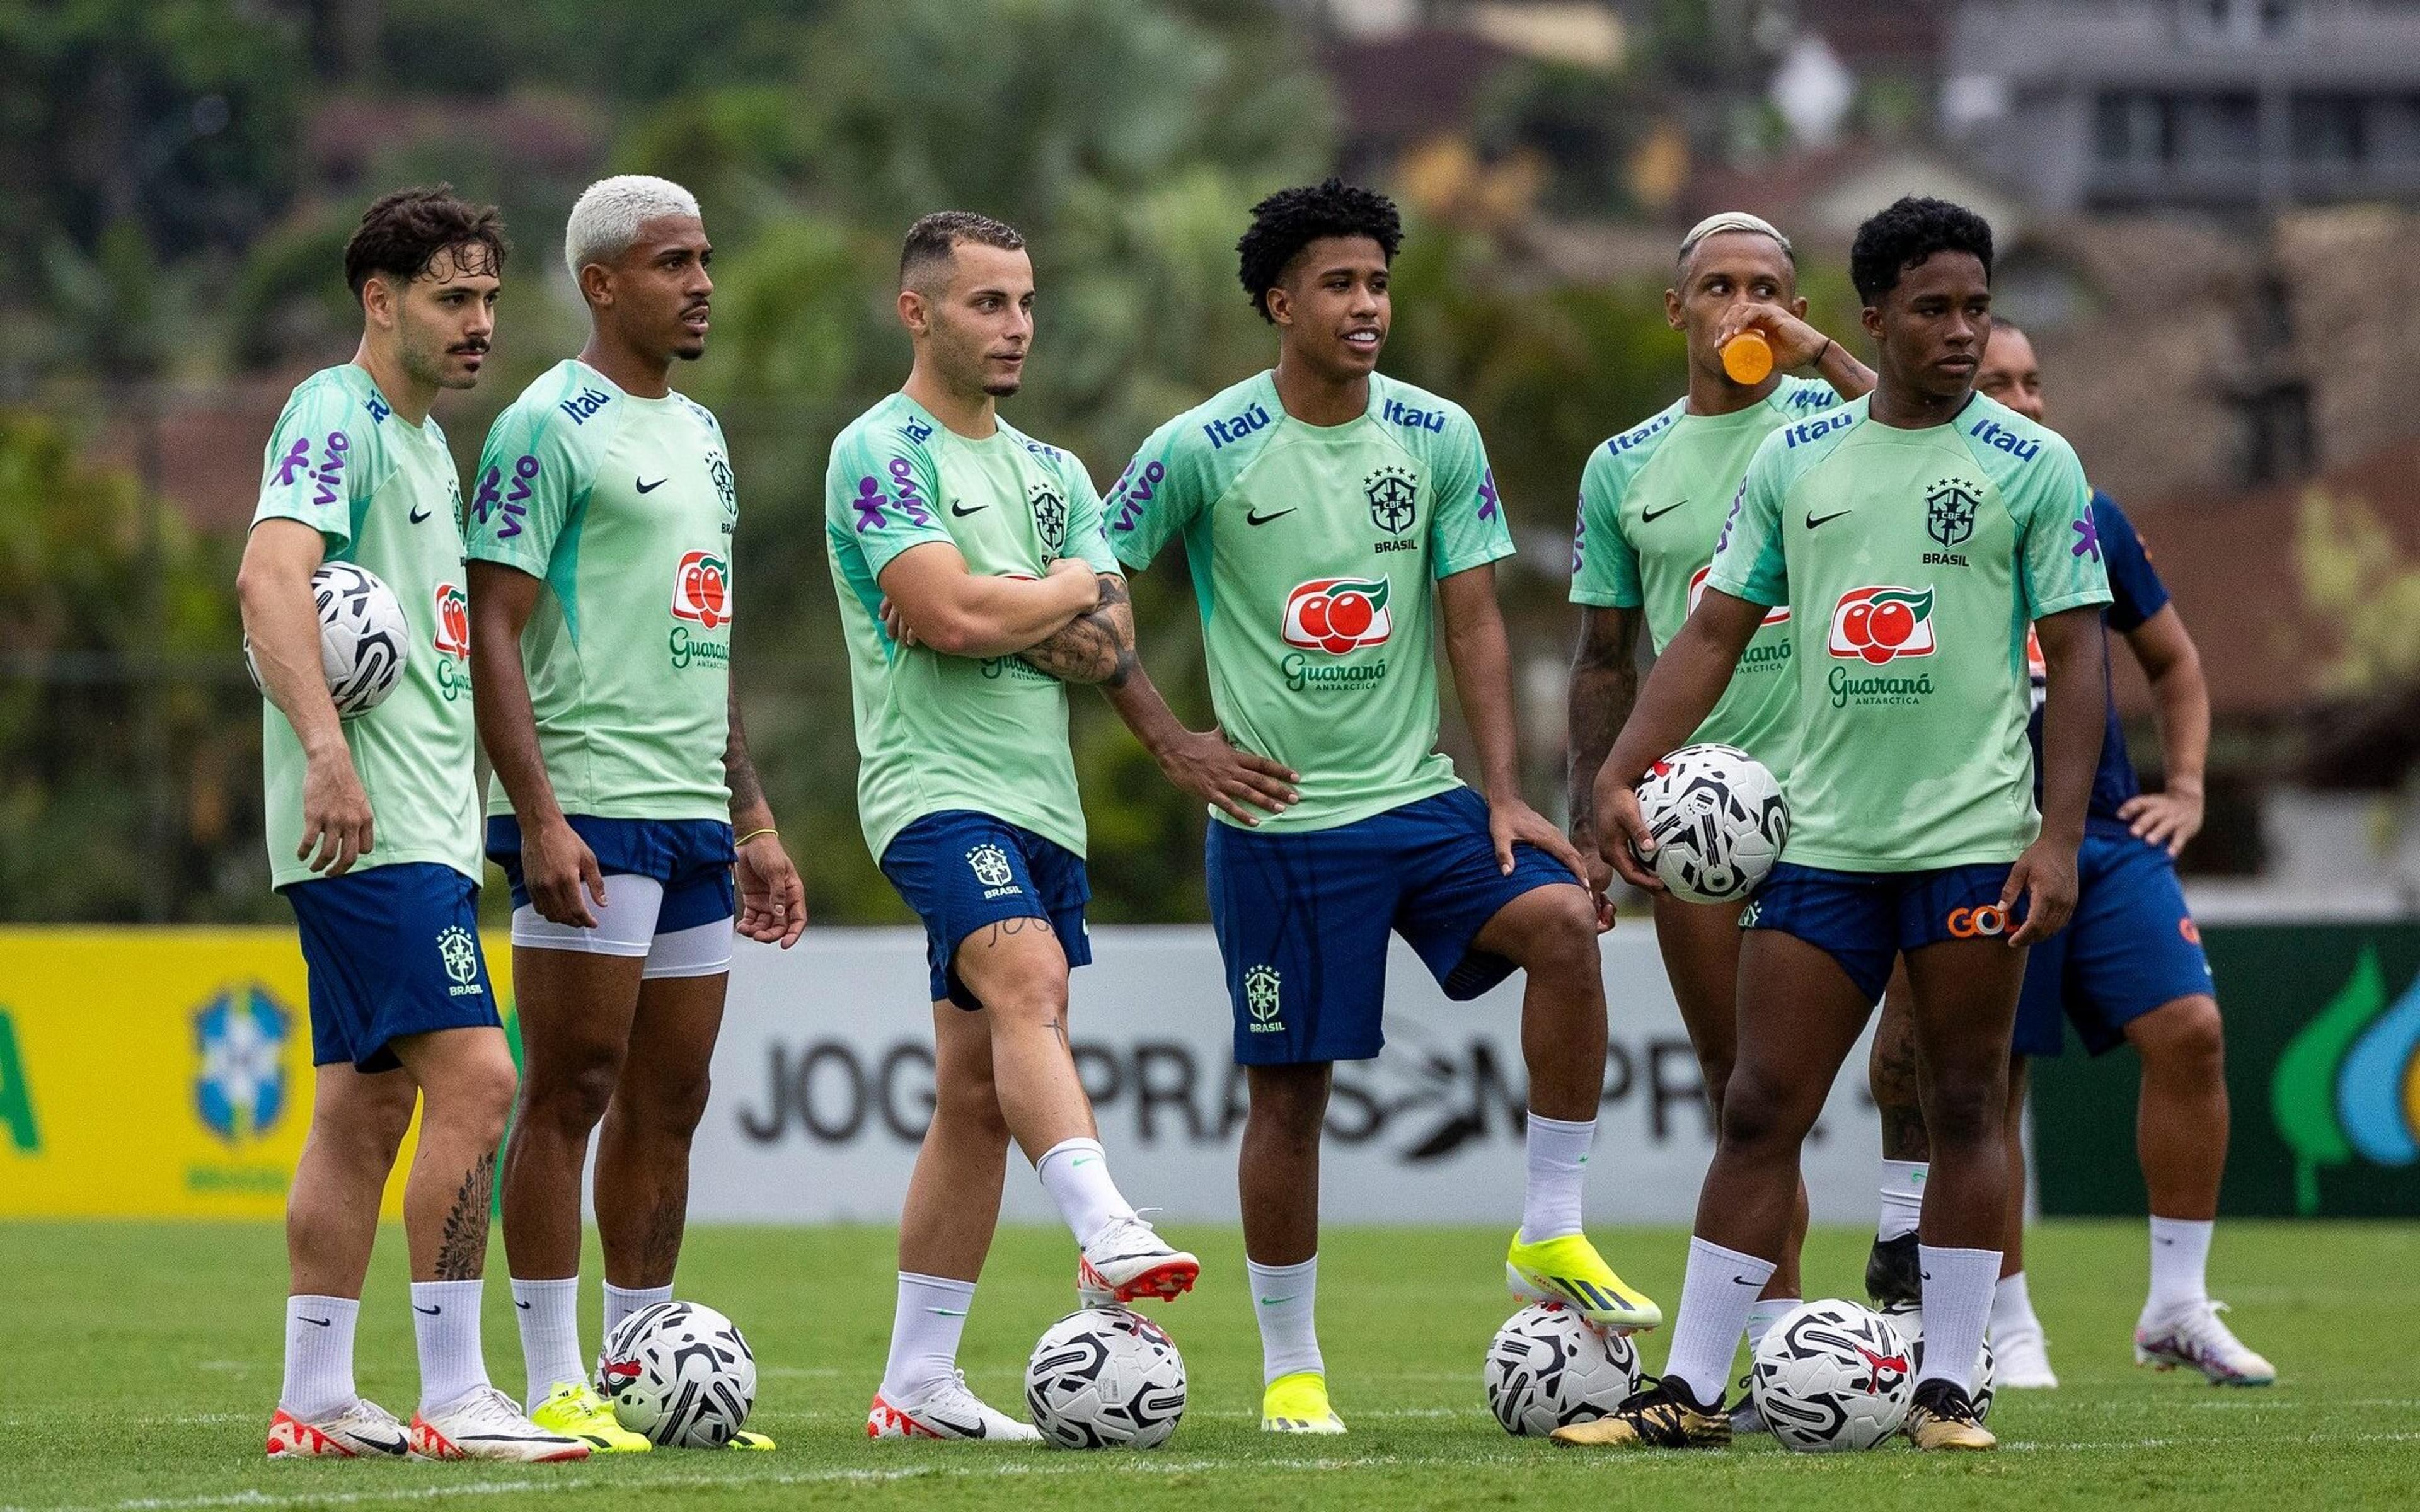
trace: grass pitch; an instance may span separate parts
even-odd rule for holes
[[[1257,1432],[1259,1362],[1235,1232],[1172,1224],[1172,1236],[1204,1255],[1205,1283],[1192,1298],[1155,1308],[1187,1353],[1192,1403],[1171,1445],[1157,1452],[1080,1455],[1037,1447],[866,1443],[861,1414],[879,1376],[892,1309],[892,1235],[874,1228],[715,1228],[690,1234],[680,1292],[730,1311],[748,1332],[763,1367],[754,1425],[781,1441],[773,1455],[660,1452],[559,1467],[265,1462],[261,1440],[279,1383],[283,1245],[268,1225],[0,1224],[10,1304],[0,1413],[0,1510],[363,1507],[572,1508],[604,1498],[651,1510],[782,1505],[1004,1508],[1077,1504],[1343,1509],[1445,1506],[2008,1507],[2133,1504],[2409,1506],[2420,1496],[2420,1315],[2412,1305],[2420,1226],[2223,1223],[2212,1270],[2240,1333],[2280,1365],[2282,1383],[2265,1391],[2226,1391],[2133,1367],[2128,1343],[2146,1269],[2141,1224],[2067,1222],[2038,1229],[2029,1266],[2063,1385],[2056,1393],[2002,1393],[1992,1421],[2004,1451],[1985,1458],[1921,1458],[1901,1444],[1861,1455],[1797,1456],[1760,1439],[1721,1454],[1586,1455],[1505,1435],[1483,1409],[1478,1381],[1481,1350],[1511,1307],[1500,1284],[1503,1233],[1470,1229],[1333,1229],[1323,1246],[1322,1332],[1336,1401],[1353,1432],[1342,1439],[1275,1438]],[[1032,1340],[1070,1304],[1071,1257],[1063,1235],[1027,1228],[1003,1233],[970,1322],[963,1362],[981,1394],[1014,1412]],[[362,1321],[359,1384],[407,1417],[416,1392],[397,1231],[383,1236]],[[1674,1230],[1603,1230],[1597,1237],[1620,1271],[1674,1306],[1684,1238]],[[1809,1294],[1857,1295],[1867,1235],[1835,1228],[1809,1239]],[[510,1392],[522,1381],[496,1247],[486,1338],[491,1375]],[[581,1317],[593,1351],[597,1266],[592,1254]]]

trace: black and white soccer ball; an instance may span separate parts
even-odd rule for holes
[[[1490,1410],[1508,1433],[1544,1436],[1558,1427],[1606,1416],[1639,1389],[1641,1365],[1630,1340],[1590,1327],[1576,1312],[1558,1303],[1541,1303],[1525,1307],[1508,1319],[1490,1344],[1482,1368],[1482,1382]]]
[[[1807,1302],[1772,1326],[1756,1350],[1751,1370],[1751,1395],[1760,1414],[1780,1443],[1802,1453],[1867,1449],[1881,1443],[1900,1427],[1913,1396],[1916,1369],[1907,1344],[1889,1319],[1855,1303],[1838,1300]]]
[[[1996,1376],[1996,1357],[1987,1338],[1982,1344],[1969,1387],[1969,1396],[1978,1422],[1988,1418],[1995,1395]],[[1920,1375],[1924,1355],[1922,1314],[1919,1307],[1891,1311],[1887,1316],[1909,1344],[1911,1367]]]
[[[612,1403],[620,1425],[661,1446],[712,1449],[725,1447],[743,1426],[753,1405],[757,1373],[752,1352],[735,1324],[719,1311],[695,1304],[675,1301],[653,1304],[628,1317],[607,1338],[597,1367],[597,1390]]]
[[[341,718],[363,714],[383,702],[398,684],[409,656],[411,630],[402,608],[392,589],[369,570],[349,563],[325,563],[314,572],[311,585],[318,618],[323,668],[331,696]],[[248,636],[243,642],[244,661],[255,686],[265,691]]]
[[[1781,855],[1790,828],[1790,811],[1776,779],[1761,762],[1738,748],[1710,743],[1682,747],[1652,765],[1637,789],[1646,825],[1657,847],[1651,867],[1675,897],[1699,903],[1744,901],[1761,882]]]
[[[1183,1359],[1171,1338],[1157,1323],[1130,1309],[1115,1305],[1081,1309],[1054,1323],[1039,1339],[1026,1369],[1026,1396],[1032,1422],[1049,1443],[1064,1448],[1156,1447],[1173,1434],[1187,1402],[1187,1376]]]

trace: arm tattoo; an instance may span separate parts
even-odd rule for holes
[[[727,785],[730,791],[730,810],[735,817],[760,808],[765,801],[763,789],[748,751],[736,681],[731,687],[728,699],[728,731],[724,763]]]
[[[1638,683],[1635,648],[1638,611],[1590,608],[1584,610],[1582,633],[1575,651],[1570,679],[1567,723],[1569,752],[1569,810],[1575,828],[1592,827],[1595,779],[1636,700]]]
[[[482,1154],[465,1176],[455,1200],[444,1220],[432,1279],[442,1281],[476,1279],[482,1274],[488,1243],[489,1212],[496,1156],[492,1151]]]
[[[1063,682],[1123,687],[1137,667],[1136,642],[1128,586],[1121,576],[1102,573],[1099,579],[1099,605],[1044,640],[1019,654],[1021,659],[1033,668]]]

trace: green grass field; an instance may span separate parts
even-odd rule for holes
[[[2128,1343],[2145,1267],[2139,1224],[2059,1223],[2039,1229],[2030,1270],[2065,1385],[2052,1394],[2004,1393],[1992,1420],[2004,1452],[1972,1458],[1921,1458],[1901,1444],[1860,1456],[1792,1456],[1761,1440],[1720,1455],[1585,1455],[1504,1435],[1481,1403],[1478,1360],[1509,1306],[1500,1285],[1501,1234],[1487,1229],[1333,1230],[1324,1246],[1323,1335],[1337,1403],[1354,1431],[1346,1439],[1275,1439],[1257,1432],[1258,1357],[1234,1232],[1171,1226],[1204,1256],[1208,1275],[1194,1297],[1156,1309],[1187,1354],[1192,1404],[1173,1441],[1160,1452],[1083,1455],[1036,1448],[866,1443],[861,1415],[880,1371],[891,1311],[892,1234],[879,1228],[710,1229],[691,1233],[680,1289],[730,1311],[748,1331],[763,1368],[755,1425],[781,1440],[775,1455],[663,1453],[557,1467],[265,1462],[260,1443],[279,1383],[282,1236],[266,1225],[0,1224],[12,1320],[0,1409],[0,1509],[346,1506],[567,1507],[606,1495],[648,1509],[802,1504],[1026,1508],[1038,1504],[1388,1508],[1457,1505],[1912,1507],[2144,1504],[2410,1506],[2420,1492],[2420,1315],[2412,1308],[2420,1225],[2223,1225],[2213,1272],[2242,1334],[2280,1364],[2282,1383],[2263,1392],[2226,1392],[2133,1366]],[[1012,1410],[1032,1339],[1071,1304],[1064,1237],[1032,1228],[1004,1234],[972,1319],[963,1360],[978,1391]],[[416,1389],[396,1232],[383,1239],[362,1325],[360,1384],[407,1416]],[[1668,1229],[1601,1232],[1617,1267],[1671,1304],[1677,1298],[1683,1236]],[[1811,1293],[1854,1294],[1867,1236],[1820,1229],[1808,1245]],[[520,1364],[500,1278],[489,1291],[488,1357],[497,1382],[518,1391]],[[582,1330],[594,1335],[597,1264],[591,1257]]]

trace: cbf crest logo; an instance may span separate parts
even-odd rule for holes
[[[1395,464],[1376,469],[1364,479],[1364,486],[1373,525],[1388,535],[1400,535],[1408,532],[1416,521],[1418,486],[1416,474]]]
[[[727,534],[733,532],[738,508],[737,499],[735,474],[727,459],[719,449],[708,449],[706,459],[706,469],[720,499],[723,515],[722,532]]]
[[[1015,884],[1013,872],[1007,854],[997,844],[985,841],[966,852],[966,858],[978,883],[986,889],[986,898],[1022,890]]]
[[[480,995],[485,992],[480,980],[480,962],[476,941],[467,929],[455,924],[438,933],[436,945],[442,965],[450,982],[448,992],[450,996]]]
[[[1244,974],[1243,984],[1247,1009],[1253,1021],[1249,1027],[1253,1033],[1282,1032],[1283,1026],[1279,1018],[1281,1006],[1281,983],[1280,972],[1273,966],[1264,964],[1252,965]]]
[[[1926,494],[1928,534],[1946,550],[1955,549],[1973,536],[1980,500],[1962,479],[1944,479]]]
[[[1054,556],[1059,552],[1065,539],[1068,515],[1066,503],[1063,495],[1047,484],[1037,484],[1029,488],[1029,498],[1034,521],[1042,545]]]
[[[202,1124],[224,1142],[233,1145],[264,1137],[278,1124],[288,1100],[283,1055],[290,1033],[291,1016],[260,984],[224,991],[193,1014],[198,1069],[194,1083],[195,1111]]]

